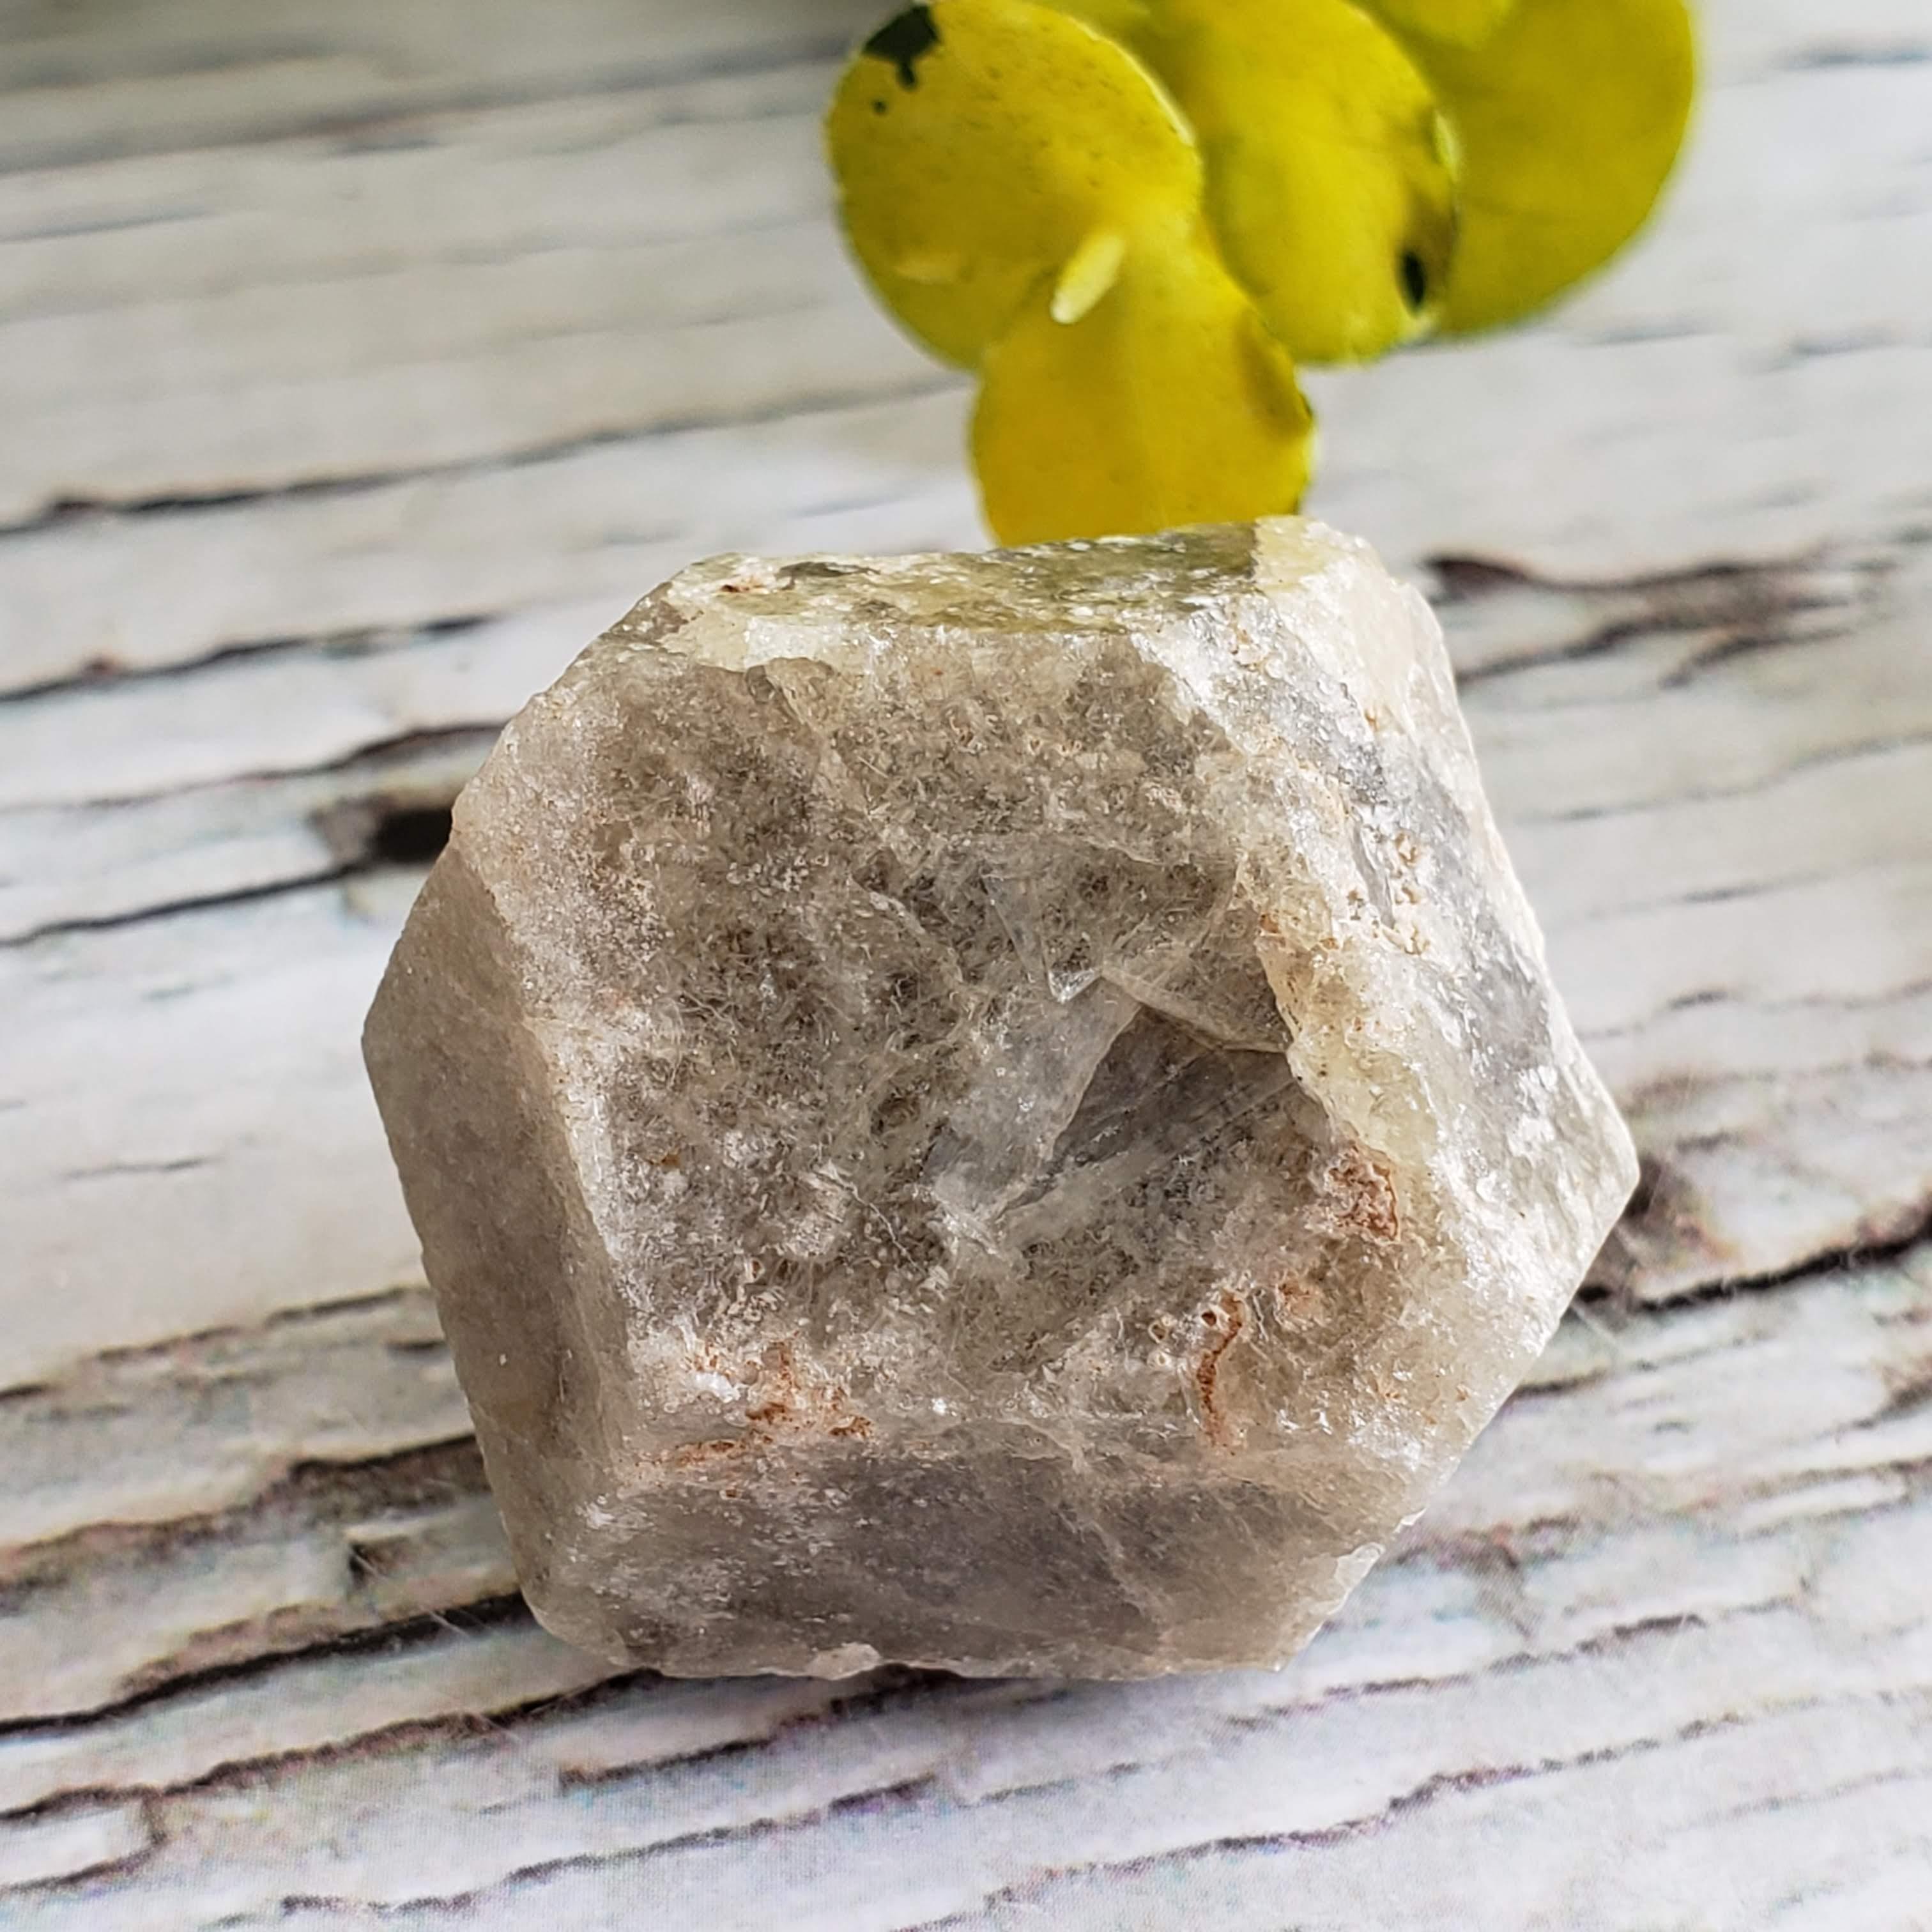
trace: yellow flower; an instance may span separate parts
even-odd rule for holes
[[[1082,20],[1027,0],[934,0],[901,13],[867,42],[843,76],[828,117],[828,138],[851,245],[883,298],[912,332],[946,358],[982,370],[973,445],[988,521],[1000,540],[1014,543],[1292,511],[1306,482],[1312,425],[1288,358],[1222,262],[1202,217],[1202,162],[1190,130],[1164,91],[1130,52]]]
[[[945,358],[971,367],[1041,283],[1056,279],[1096,234],[1114,234],[1125,248],[1150,222],[1166,235],[1174,219],[1198,208],[1202,188],[1199,156],[1175,108],[1131,55],[1082,22],[1028,0],[934,0],[898,14],[866,43],[842,77],[828,115],[827,138],[851,246],[886,303],[910,330]]]
[[[855,55],[834,94],[826,132],[851,247],[885,303],[934,352],[982,374],[972,445],[988,523],[1006,542],[1134,531],[1293,509],[1308,478],[1313,430],[1292,362],[1374,357],[1434,326],[1466,332],[1533,310],[1604,261],[1642,224],[1676,158],[1694,88],[1693,44],[1683,0],[931,0],[896,14]]]
[[[1374,10],[1397,32],[1422,36],[1437,42],[1467,46],[1479,44],[1492,32],[1516,3],[1516,0],[1371,0]]]

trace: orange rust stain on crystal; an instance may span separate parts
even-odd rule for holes
[[[1357,1144],[1352,1144],[1328,1166],[1327,1179],[1335,1198],[1340,1232],[1356,1233],[1378,1243],[1392,1243],[1400,1236],[1401,1222],[1394,1183],[1388,1165]]]
[[[1238,1444],[1240,1431],[1221,1406],[1218,1381],[1223,1359],[1247,1324],[1247,1308],[1244,1299],[1232,1292],[1226,1292],[1202,1312],[1199,1318],[1208,1333],[1208,1340],[1194,1370],[1193,1379],[1202,1405],[1208,1438],[1219,1447],[1230,1449]]]
[[[865,1438],[874,1432],[871,1420],[853,1409],[848,1392],[842,1387],[817,1384],[800,1377],[790,1344],[782,1340],[766,1350],[754,1375],[733,1379],[750,1380],[753,1399],[745,1409],[746,1430],[740,1434],[679,1444],[670,1454],[671,1466],[680,1470],[701,1468],[770,1446],[782,1438],[819,1436],[841,1439]],[[725,1372],[715,1351],[706,1350],[701,1360],[712,1372]]]

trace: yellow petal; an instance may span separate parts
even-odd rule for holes
[[[1122,256],[1111,286],[1074,322],[1058,322],[1044,294],[1033,299],[986,356],[972,443],[987,520],[1000,542],[1017,544],[1152,530],[1195,523],[1242,520],[1294,510],[1306,485],[1312,458],[1312,423],[1287,355],[1261,324],[1251,302],[1228,275],[1203,232],[1142,238]]]
[[[1366,0],[1370,10],[1378,14],[1400,33],[1416,34],[1462,46],[1478,46],[1498,28],[1517,0]]]
[[[1356,361],[1378,355],[1426,327],[1447,274],[1454,232],[1454,187],[1448,146],[1430,86],[1396,38],[1348,0],[1148,0],[1144,25],[1132,31],[1131,45],[1169,89],[1194,129],[1206,168],[1208,213],[1230,270],[1254,298],[1270,328],[1298,360]],[[1064,0],[1096,20],[1113,19],[1120,0]]]
[[[1695,57],[1690,22],[1683,0],[1520,0],[1492,36],[1472,48],[1414,38],[1410,46],[1435,86],[1456,134],[1461,161],[1460,229],[1439,326],[1462,333],[1507,323],[1541,306],[1608,259],[1641,226],[1671,170],[1682,140],[1694,88]]]
[[[828,116],[827,137],[850,244],[884,300],[906,326],[943,356],[970,367],[1043,279],[1060,278],[1082,246],[1159,211],[1171,214],[1196,205],[1200,164],[1189,133],[1160,87],[1127,50],[1080,20],[1029,0],[934,0],[902,11],[866,43],[842,76]]]

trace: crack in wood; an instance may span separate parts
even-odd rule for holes
[[[190,1555],[202,1544],[236,1540],[244,1528],[266,1528],[270,1534],[286,1535],[297,1526],[346,1528],[358,1520],[449,1505],[488,1495],[487,1480],[472,1436],[466,1435],[415,1443],[376,1456],[295,1461],[280,1476],[226,1510],[142,1522],[100,1521],[44,1540],[0,1547],[0,1589],[42,1588],[71,1570],[97,1574],[100,1566]]]
[[[1920,1201],[1900,1208],[1894,1219],[1856,1239],[1808,1253],[1785,1268],[1728,1274],[1672,1292],[1634,1293],[1635,1282],[1655,1262],[1641,1252],[1648,1240],[1678,1250],[1687,1244],[1708,1246],[1697,1197],[1668,1160],[1651,1154],[1641,1156],[1640,1184],[1624,1214],[1606,1241],[1578,1294],[1586,1304],[1604,1299],[1625,1306],[1675,1308],[1777,1291],[1819,1276],[1902,1258],[1932,1240],[1932,1187]]]
[[[135,683],[162,682],[194,676],[243,660],[254,661],[285,653],[310,652],[334,657],[406,649],[415,643],[465,634],[491,621],[488,614],[468,613],[428,619],[403,628],[363,628],[305,636],[296,635],[230,643],[192,658],[151,664],[124,664],[108,656],[98,657],[74,674],[37,682],[0,687],[0,706],[28,705],[46,699]]]
[[[58,1716],[0,1720],[0,1747],[9,1740],[44,1740],[85,1735],[140,1714],[152,1706],[256,1683],[274,1672],[330,1662],[375,1656],[395,1658],[412,1648],[500,1627],[535,1630],[536,1627],[520,1593],[486,1597],[287,1647],[262,1651],[222,1663],[182,1670],[106,1705]]]
[[[1654,637],[1715,633],[1711,642],[1664,675],[1663,688],[1682,685],[1732,660],[1788,645],[1796,640],[1792,620],[1822,612],[1842,613],[1844,622],[1835,629],[1807,634],[1807,641],[1823,641],[1844,633],[1858,613],[1873,608],[1894,565],[1885,550],[1844,554],[1821,546],[1793,556],[1772,560],[1718,559],[1666,572],[1570,579],[1499,559],[1441,554],[1425,560],[1438,583],[1437,602],[1450,623],[1460,608],[1507,597],[1550,598],[1608,612],[1577,634],[1490,657],[1458,670],[1457,685],[1465,689],[1536,667],[1588,659]]]
[[[954,394],[961,386],[956,375],[938,374],[872,382],[860,387],[817,388],[796,392],[776,403],[748,408],[682,411],[667,409],[624,424],[448,461],[295,478],[278,482],[118,499],[100,496],[58,497],[26,516],[0,525],[0,545],[74,524],[194,517],[251,506],[361,495],[398,486],[488,472],[536,466],[630,442],[806,420]]]

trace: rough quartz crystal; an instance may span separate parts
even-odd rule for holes
[[[1551,989],[1538,934],[1489,815],[1434,620],[1359,542],[1283,520],[999,554],[706,562],[650,595],[521,713],[456,806],[454,835],[412,915],[368,1022],[368,1061],[528,1596],[552,1630],[609,1656],[676,1672],[852,1672],[890,1659],[977,1672],[1123,1676],[1286,1660],[1425,1502],[1538,1352],[1635,1179],[1630,1142]]]

